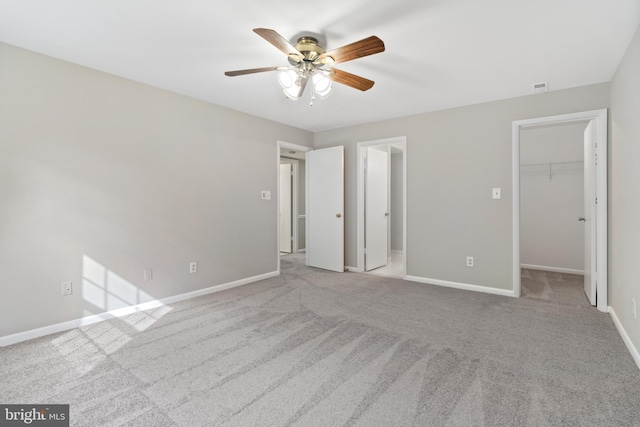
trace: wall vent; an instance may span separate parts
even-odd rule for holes
[[[548,82],[540,82],[542,83],[537,83],[532,85],[532,93],[543,93],[548,91]]]

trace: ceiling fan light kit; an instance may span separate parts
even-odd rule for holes
[[[309,79],[304,73],[294,68],[283,68],[278,71],[278,81],[282,88],[285,95],[288,99],[295,100],[299,99],[305,87],[306,83]],[[327,97],[332,92],[332,82],[328,76],[328,72],[321,70],[315,70],[311,72],[312,94],[312,103],[316,96],[322,99]]]
[[[334,64],[351,60],[385,51],[384,43],[378,37],[373,36],[327,52],[325,48],[319,45],[317,39],[308,36],[300,37],[295,47],[274,30],[261,28],[252,30],[287,55],[290,67],[268,67],[224,72],[228,76],[236,76],[271,71],[278,71],[278,81],[287,99],[298,100],[303,94],[307,84],[311,80],[311,106],[317,95],[321,99],[327,97],[332,91],[332,83],[337,82],[364,91],[369,89],[375,84],[371,80],[333,68],[325,68]]]

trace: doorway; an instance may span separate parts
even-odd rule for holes
[[[407,169],[406,136],[386,139],[361,142],[357,144],[357,264],[356,271],[395,277],[406,278],[406,175]]]
[[[585,245],[589,243],[585,235],[586,224],[582,222],[585,214],[585,132],[589,121],[574,122],[523,128],[520,137],[520,232],[521,288],[523,296],[554,303],[588,306],[590,302],[584,290],[585,272],[589,267],[585,259]]]
[[[280,269],[280,254],[294,254],[306,251],[306,214],[305,205],[306,201],[305,180],[305,153],[312,149],[308,147],[278,140],[277,155],[277,211],[277,259],[278,273]]]
[[[587,294],[593,293],[593,302],[600,311],[608,311],[607,298],[607,110],[592,111],[516,121],[513,122],[513,141],[512,145],[513,161],[513,268],[514,296],[519,297],[521,293],[521,266],[522,260],[521,245],[522,221],[521,206],[521,151],[522,135],[525,130],[564,124],[588,123],[585,133],[585,142],[584,159],[584,213],[589,215],[588,222],[584,222],[585,241],[584,252],[584,286]],[[593,240],[590,245],[588,239]]]

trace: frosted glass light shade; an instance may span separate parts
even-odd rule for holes
[[[331,93],[332,89],[332,82],[326,75],[319,73],[313,74],[312,81],[314,86],[314,90],[317,95],[321,98],[325,98]]]
[[[298,99],[300,90],[300,86],[297,84],[297,80],[298,76],[295,70],[291,69],[283,70],[278,73],[278,81],[282,88],[287,98],[294,99]]]

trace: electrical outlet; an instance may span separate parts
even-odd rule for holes
[[[68,282],[63,282],[62,285],[62,296],[67,296],[72,295],[72,282],[70,281]]]
[[[192,274],[197,272],[197,262],[191,262],[189,265],[189,273]]]
[[[632,303],[633,317],[635,319],[637,319],[637,316],[636,303],[635,299],[632,299]]]
[[[261,190],[261,199],[264,200],[271,200],[271,192],[267,190],[263,190],[262,192]]]
[[[469,267],[474,267],[474,257],[470,256],[467,256],[466,259],[466,266]]]
[[[144,281],[148,281],[152,280],[153,277],[152,270],[151,268],[145,268],[143,274]]]

